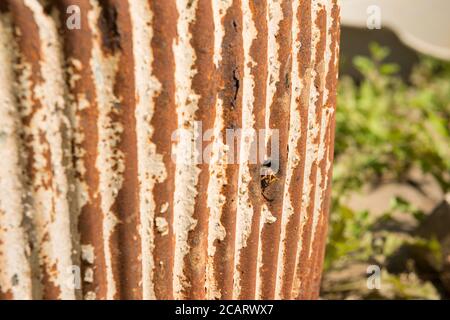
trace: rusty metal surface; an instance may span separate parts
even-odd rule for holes
[[[318,295],[326,236],[333,154],[334,124],[339,38],[339,7],[336,0],[171,0],[167,1],[145,0],[0,0],[0,7],[0,265],[0,299],[315,299]],[[80,29],[69,28],[67,22],[73,15],[66,10],[73,5],[79,6]],[[229,145],[225,138],[231,130],[243,130]],[[207,151],[211,153],[212,161],[198,161]],[[262,137],[249,134],[255,131],[263,133]],[[280,152],[274,158],[275,142]],[[263,155],[252,162],[255,152]],[[197,146],[198,136],[205,140]]]

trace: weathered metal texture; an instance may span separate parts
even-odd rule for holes
[[[1,0],[0,5],[0,155],[0,299],[312,299],[318,296],[326,235],[333,153],[335,103],[339,38],[339,8],[336,0],[170,0],[166,1],[142,0]],[[72,5],[79,7],[81,29],[67,28],[67,8]],[[242,129],[242,135],[233,136],[233,147],[225,141],[229,129]],[[208,149],[213,157],[211,161],[197,161]],[[248,133],[265,128],[262,138]],[[274,143],[279,145],[279,156],[273,157]],[[197,146],[199,135],[207,142]],[[256,151],[263,155],[250,162]],[[269,171],[274,164],[279,170]]]

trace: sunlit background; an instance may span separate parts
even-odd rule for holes
[[[325,299],[447,299],[450,295],[450,53],[450,0],[388,0],[382,1],[342,0],[341,69],[337,114],[335,160],[333,184],[333,205],[321,295]]]

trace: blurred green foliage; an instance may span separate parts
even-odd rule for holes
[[[389,255],[404,243],[414,243],[428,248],[438,256],[440,251],[438,241],[401,237],[388,231],[374,232],[374,226],[382,219],[391,219],[395,212],[408,213],[419,222],[425,214],[416,209],[404,199],[393,197],[390,209],[381,217],[375,218],[367,211],[354,211],[346,204],[348,195],[361,191],[363,186],[376,186],[386,182],[405,182],[410,179],[409,174],[412,168],[418,168],[425,174],[433,176],[444,193],[450,191],[450,64],[427,57],[422,57],[420,62],[414,69],[408,83],[396,75],[399,70],[397,65],[383,62],[389,54],[389,49],[374,44],[370,45],[371,57],[358,56],[352,61],[364,78],[359,84],[346,75],[340,80],[336,120],[335,159],[333,181],[333,191],[330,234],[326,253],[325,270],[332,270],[344,260],[365,261],[374,260],[382,264]],[[397,286],[400,280],[389,274]]]
[[[426,173],[431,173],[439,183],[442,189],[448,191],[450,186],[450,64],[424,57],[411,76],[411,83],[407,84],[394,74],[399,70],[396,65],[382,63],[389,53],[388,49],[372,43],[371,48],[372,57],[355,57],[354,64],[364,77],[363,83],[357,84],[349,77],[343,77],[340,81],[336,119],[336,133],[335,156],[337,161],[334,176],[334,190],[340,193],[359,189],[366,182],[377,183],[387,179],[404,180],[412,166],[417,165]],[[346,163],[348,159],[352,159],[351,164]]]

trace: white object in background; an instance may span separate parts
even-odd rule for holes
[[[404,43],[420,52],[442,59],[450,60],[450,0],[341,0],[341,15],[342,25],[367,28],[368,21],[378,14],[380,15],[382,28],[387,27],[394,31]]]

